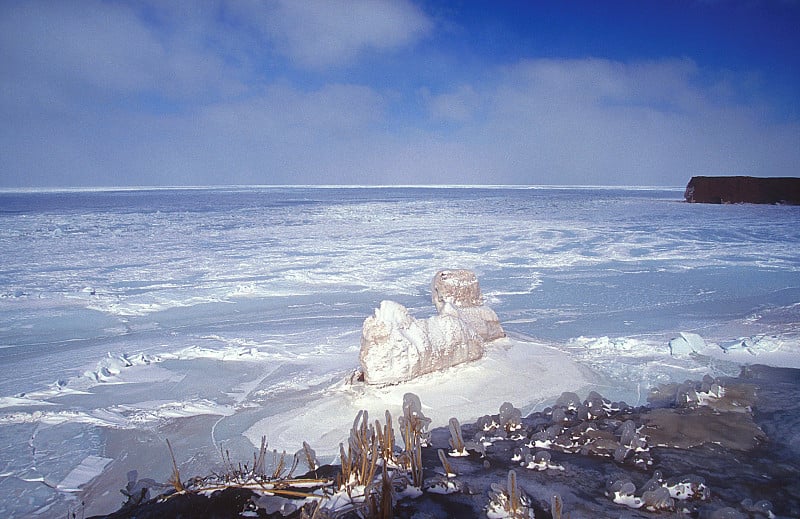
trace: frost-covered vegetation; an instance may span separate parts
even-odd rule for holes
[[[635,510],[635,517],[651,517],[774,518],[772,503],[758,495],[744,498],[735,508],[715,494],[719,490],[697,474],[680,472],[660,466],[653,449],[660,449],[658,457],[709,455],[683,447],[658,447],[652,443],[654,432],[650,415],[667,413],[679,422],[711,410],[718,415],[736,413],[736,421],[753,421],[750,406],[755,404],[749,383],[708,378],[655,388],[651,393],[652,407],[632,407],[622,402],[611,402],[593,391],[584,400],[571,392],[563,393],[551,407],[523,418],[519,409],[505,401],[497,414],[481,416],[474,424],[463,425],[453,416],[447,427],[429,430],[430,419],[424,415],[418,395],[405,393],[396,429],[392,415],[386,410],[383,420],[371,420],[366,410],[356,414],[347,441],[340,444],[339,465],[321,467],[313,449],[305,442],[290,460],[285,452],[268,451],[265,438],[249,463],[234,463],[223,450],[223,471],[208,476],[183,479],[173,456],[173,473],[168,487],[133,475],[123,493],[128,497],[127,507],[135,512],[156,492],[156,501],[166,505],[187,496],[220,496],[232,490],[249,491],[238,512],[246,517],[353,518],[412,516],[415,510],[435,517],[484,515],[489,518],[552,518],[594,516]],[[712,438],[704,442],[718,458],[720,448],[741,453],[740,445],[719,443]],[[594,494],[576,502],[572,493],[590,487]],[[588,473],[596,479],[599,470],[607,476],[599,481],[585,480]],[[610,508],[595,504],[604,495]],[[735,453],[730,462],[739,464]]]

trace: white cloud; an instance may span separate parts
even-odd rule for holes
[[[70,105],[90,99],[99,104],[136,103],[137,96],[146,95],[184,102],[210,95],[229,94],[243,90],[236,71],[224,63],[221,57],[204,49],[202,37],[188,37],[189,23],[177,31],[159,31],[130,6],[118,3],[87,0],[74,4],[32,1],[10,4],[4,7],[0,16],[0,62],[4,71],[2,81],[8,105],[69,110]]]
[[[671,60],[643,63],[626,63],[590,59],[586,60],[543,60],[525,61],[507,69],[494,88],[487,118],[469,137],[474,147],[501,151],[493,161],[503,177],[517,181],[571,183],[683,184],[693,174],[742,174],[769,175],[788,174],[800,158],[799,148],[790,145],[800,134],[796,125],[776,125],[751,107],[738,105],[729,99],[720,100],[713,97],[714,85],[705,85],[700,71],[692,62]]]
[[[369,50],[385,51],[409,45],[430,33],[433,27],[432,21],[417,7],[407,0],[270,0],[263,3],[250,3],[247,9],[239,11],[268,36],[274,44],[298,66],[313,69],[349,64],[362,53]]]
[[[713,98],[714,85],[706,85],[696,76],[702,72],[691,63],[676,61],[641,64],[591,60],[524,61],[495,74],[492,82],[456,86],[441,99],[468,99],[482,108],[466,118],[448,102],[440,115],[459,118],[456,130],[443,131],[426,119],[399,122],[392,114],[392,96],[364,86],[348,84],[323,85],[315,89],[300,89],[288,83],[276,82],[244,98],[217,102],[168,116],[82,113],[69,120],[44,123],[33,118],[3,134],[0,171],[25,171],[27,181],[36,184],[56,183],[66,164],[73,171],[88,172],[84,184],[366,183],[534,183],[682,185],[696,174],[788,175],[800,161],[800,127],[795,123],[776,124],[748,105]]]
[[[451,121],[464,123],[470,120],[481,107],[481,98],[471,85],[461,85],[454,90],[440,94],[433,94],[427,89],[422,89],[421,94],[426,104],[431,117],[435,120]]]

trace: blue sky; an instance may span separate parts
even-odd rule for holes
[[[558,1],[268,0],[173,2],[161,1],[4,1],[0,12],[0,187],[48,187],[265,184],[555,184],[684,186],[692,175],[797,176],[800,172],[800,2],[793,0]]]

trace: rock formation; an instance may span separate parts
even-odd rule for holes
[[[686,188],[684,196],[687,202],[720,204],[725,203],[787,204],[792,205],[800,205],[800,178],[787,177],[762,178],[743,176],[724,176],[716,177],[696,176],[691,178]]]
[[[505,336],[497,316],[492,309],[484,305],[483,297],[475,274],[471,270],[460,269],[458,270],[441,270],[434,276],[432,284],[432,300],[438,312],[442,314],[444,308],[448,303],[454,306],[460,318],[474,328],[485,341],[491,341]]]
[[[439,271],[433,279],[433,300],[439,314],[426,319],[415,319],[404,306],[392,301],[383,301],[373,316],[368,317],[363,323],[360,356],[360,366],[365,382],[369,384],[391,384],[406,381],[422,375],[483,357],[484,343],[505,336],[494,311],[483,305],[483,299],[474,273],[465,270]]]

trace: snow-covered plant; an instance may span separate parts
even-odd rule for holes
[[[576,393],[572,392],[563,392],[561,396],[555,401],[554,407],[565,408],[569,410],[576,410],[577,408],[582,402],[580,398]]]
[[[501,406],[498,414],[492,415],[486,415],[479,418],[476,423],[476,428],[480,431],[484,432],[485,441],[491,444],[492,440],[505,439],[519,440],[523,438],[517,431],[522,430],[521,415],[521,411],[508,402],[504,402]]]
[[[537,471],[552,470],[558,470],[563,471],[564,467],[551,461],[551,454],[547,451],[540,451],[533,455],[529,453],[525,455],[520,465],[528,469]]]
[[[429,436],[427,428],[432,421],[422,414],[421,403],[418,396],[412,393],[405,393],[403,404],[403,415],[398,420],[401,430],[401,434],[404,441],[404,451],[401,457],[403,466],[410,472],[413,486],[420,488],[423,482],[422,447],[427,444]]]
[[[486,508],[487,516],[491,519],[502,519],[509,518],[511,519],[534,518],[534,512],[529,499],[517,486],[516,473],[514,470],[510,470],[508,474],[506,486],[495,482],[491,484],[491,490],[489,493],[490,501]]]
[[[706,500],[711,496],[701,477],[691,476],[679,477],[664,481],[660,471],[655,471],[652,478],[642,487],[641,497],[635,496],[636,486],[628,480],[624,479],[610,482],[606,493],[615,503],[624,505],[633,508],[644,508],[651,511],[671,511],[676,509],[675,500]]]
[[[449,428],[451,436],[449,443],[451,448],[450,455],[455,457],[462,456],[467,456],[468,454],[466,450],[462,435],[461,427],[456,417],[452,417],[449,421]]]
[[[643,502],[640,498],[635,496],[636,488],[635,484],[629,480],[625,479],[621,479],[611,483],[608,488],[607,493],[614,503],[624,505],[636,509],[641,508]]]
[[[469,441],[465,442],[465,448],[468,450],[473,451],[479,454],[483,459],[486,455],[486,447],[483,442],[481,438],[478,438],[474,441]]]
[[[495,417],[488,415],[484,415],[477,420],[476,425],[478,431],[491,432],[497,429],[499,425]]]
[[[374,427],[369,422],[368,411],[362,410],[357,414],[350,432],[347,454],[345,455],[344,445],[340,444],[340,452],[342,467],[343,484],[347,490],[354,486],[367,487],[373,483],[379,456],[379,445]]]
[[[394,432],[392,424],[392,420],[390,412],[386,409],[385,414],[386,424],[381,428],[379,421],[376,419],[375,428],[380,446],[380,453],[381,457],[384,461],[385,465],[395,462],[395,441]]]
[[[437,453],[443,468],[443,472],[425,481],[424,487],[426,492],[436,494],[450,494],[462,491],[462,484],[456,479],[457,475],[455,470],[448,460],[444,450],[438,448]]]
[[[304,456],[307,465],[310,472],[314,472],[316,478],[316,472],[319,466],[316,456],[315,451],[311,448],[307,442],[303,441],[303,448],[294,455],[299,458]]]
[[[587,415],[586,419],[596,419],[600,417],[606,416],[606,403],[611,404],[596,391],[591,391],[584,402],[583,408],[585,406]]]
[[[425,446],[429,443],[430,433],[426,430],[432,421],[423,414],[421,402],[418,396],[413,393],[405,393],[403,400],[403,414],[398,420],[402,432],[407,430],[412,431],[419,437],[420,445]]]

